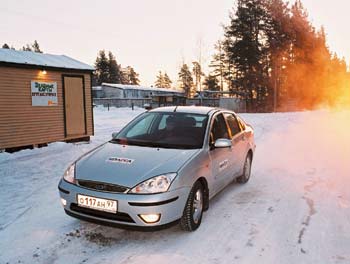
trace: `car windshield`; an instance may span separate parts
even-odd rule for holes
[[[194,149],[201,148],[203,144],[204,138],[208,117],[207,115],[172,112],[147,112],[138,117],[130,123],[114,138],[110,141],[114,143],[143,146],[165,148],[188,149]]]

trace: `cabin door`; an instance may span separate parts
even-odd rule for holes
[[[65,119],[66,137],[82,136],[86,135],[85,115],[84,98],[84,90],[83,77],[78,76],[78,77],[67,76],[63,76],[64,90],[64,99],[65,115]]]

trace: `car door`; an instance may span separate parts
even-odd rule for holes
[[[237,118],[233,113],[224,113],[224,115],[228,125],[232,144],[232,153],[231,160],[230,164],[232,165],[231,169],[232,173],[232,177],[238,177],[242,173],[242,169],[245,161],[245,157],[247,145],[244,128],[242,127]]]
[[[229,133],[225,119],[221,112],[213,117],[210,130],[209,139],[210,140],[209,145],[210,145],[209,156],[211,164],[211,170],[213,178],[213,193],[217,193],[219,191],[224,187],[227,180],[230,176],[232,179],[232,174],[229,169],[231,161],[229,159],[232,154],[232,148],[215,148],[214,144],[216,140],[221,138],[230,139]]]

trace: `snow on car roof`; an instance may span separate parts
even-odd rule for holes
[[[102,83],[102,86],[105,86],[117,88],[125,90],[140,90],[155,91],[159,91],[173,93],[183,93],[183,91],[179,90],[165,88],[151,87],[150,87],[135,85],[116,84],[112,83]]]
[[[91,66],[64,55],[55,55],[49,54],[39,53],[28,51],[21,51],[10,49],[0,49],[0,62],[30,65],[37,66],[49,67],[70,69],[89,70],[93,71],[95,69]]]
[[[214,110],[218,110],[218,109],[214,107],[198,106],[170,106],[168,107],[164,107],[156,108],[150,111],[151,112],[177,112],[182,113],[201,114],[207,114],[210,112]]]

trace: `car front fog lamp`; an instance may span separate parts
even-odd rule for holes
[[[155,223],[159,221],[160,220],[160,216],[162,215],[159,214],[140,214],[139,217],[146,223]]]
[[[64,206],[66,206],[67,202],[65,199],[61,198],[61,204]]]
[[[76,183],[75,176],[75,164],[73,164],[68,167],[68,168],[65,172],[63,176],[64,180],[70,183],[74,184]]]

